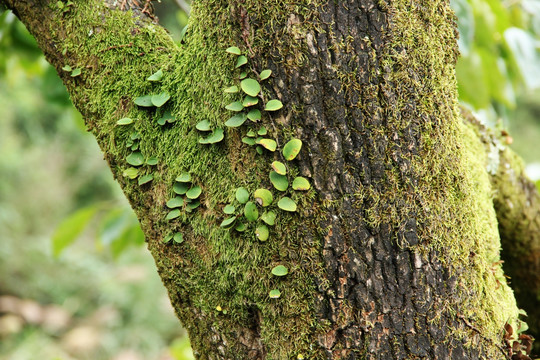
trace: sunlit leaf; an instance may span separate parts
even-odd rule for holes
[[[245,93],[250,96],[255,97],[258,95],[261,89],[260,85],[256,80],[249,78],[242,80],[240,84],[241,88],[244,92]]]
[[[260,79],[263,80],[267,79],[272,74],[272,70],[268,69],[264,70],[260,73]]]
[[[283,106],[283,105],[280,100],[275,99],[268,101],[268,102],[265,107],[265,110],[268,111],[276,111],[282,108]]]
[[[162,77],[163,77],[163,73],[161,69],[159,70],[147,78],[148,81],[153,81],[158,82],[156,81],[161,81]]]
[[[247,189],[243,187],[239,187],[236,191],[235,196],[237,200],[240,204],[244,204],[248,202],[249,198],[249,193]]]
[[[250,222],[256,221],[259,215],[257,207],[254,202],[248,201],[245,206],[244,209],[244,215],[248,221],[252,221]]]
[[[295,212],[297,208],[297,206],[295,202],[291,199],[288,197],[283,197],[283,198],[279,200],[278,205],[279,208],[286,211],[291,212]]]
[[[166,103],[170,98],[170,94],[167,92],[163,92],[155,95],[152,95],[151,100],[152,104],[157,107],[160,107]]]
[[[284,276],[288,274],[288,270],[286,267],[282,265],[279,265],[275,267],[271,271],[273,275],[278,276]]]
[[[294,159],[298,154],[300,152],[302,145],[302,141],[299,139],[295,138],[287,142],[287,143],[283,148],[282,152],[285,159],[289,161]]]

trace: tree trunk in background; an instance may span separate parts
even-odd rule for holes
[[[472,126],[463,122],[458,108],[454,69],[457,54],[456,29],[448,1],[406,0],[292,1],[220,0],[195,2],[183,45],[175,45],[162,28],[145,18],[115,9],[116,3],[91,0],[64,6],[48,0],[4,1],[30,29],[49,60],[59,72],[137,214],[173,306],[190,335],[194,353],[199,359],[506,359],[513,353],[505,344],[505,326],[518,330],[518,309],[499,262],[500,239],[488,169],[493,166]],[[249,223],[246,232],[223,229],[224,206],[232,202],[243,214],[243,206],[235,202],[235,190],[242,185],[252,193],[259,188],[273,189],[268,177],[273,160],[285,161],[279,151],[260,154],[242,141],[249,129],[256,130],[263,124],[280,149],[295,136],[304,142],[299,157],[287,163],[290,181],[296,174],[308,178],[313,188],[308,192],[272,190],[277,217],[267,242],[256,239],[255,228],[261,221]],[[266,68],[273,71],[271,79],[264,81],[259,103],[278,98],[285,106],[277,112],[263,112],[262,122],[229,129],[222,124],[233,114],[223,107],[239,98],[222,90],[239,82],[240,69],[235,69],[236,56],[225,52],[229,46],[239,46],[250,61],[243,67],[257,74]],[[166,220],[176,176],[189,171],[192,184],[202,187],[201,206],[174,219]],[[158,166],[139,165],[139,176],[152,173],[153,181],[142,185],[125,175],[133,141],[144,158],[158,157]],[[172,97],[162,108],[171,111],[176,121],[159,126],[162,109],[134,105],[133,98],[167,91]],[[225,130],[225,140],[216,144],[199,144],[202,133],[194,128],[201,119]],[[299,204],[296,212],[281,211],[275,204],[286,194]],[[145,80],[160,68],[165,76],[158,83]],[[290,271],[283,277],[274,276],[271,271],[280,264]],[[183,243],[162,241],[180,231]],[[82,69],[79,77],[62,69],[65,65]],[[116,125],[124,116],[135,120],[131,125]],[[282,292],[280,298],[269,298],[270,289]]]

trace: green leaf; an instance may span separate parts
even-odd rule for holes
[[[162,93],[154,95],[152,95],[151,100],[152,104],[157,107],[160,107],[166,103],[170,98],[170,94],[167,92],[162,92]]]
[[[291,212],[295,212],[297,208],[297,206],[295,202],[291,199],[288,197],[283,197],[283,198],[279,200],[278,205],[279,208],[286,211]]]
[[[236,86],[231,86],[225,89],[224,90],[225,93],[237,93],[239,92],[239,88]]]
[[[147,183],[153,180],[153,174],[148,174],[139,178],[138,183],[138,185],[142,185]]]
[[[166,204],[167,207],[172,209],[177,208],[183,206],[184,202],[183,198],[179,196],[177,196],[173,198],[169,199]]]
[[[172,114],[170,110],[166,110],[158,121],[158,122],[160,125],[164,125],[166,122],[171,123],[177,120],[175,118]]]
[[[260,219],[268,225],[272,226],[275,224],[276,214],[275,212],[271,211],[267,212],[264,212]]]
[[[237,200],[240,204],[245,204],[249,199],[249,193],[246,188],[242,187],[238,187],[240,188],[237,188],[235,196]]]
[[[250,96],[255,97],[258,95],[261,90],[261,86],[260,85],[257,81],[253,79],[248,78],[243,80],[242,80],[240,84],[241,88],[244,92],[245,93]]]
[[[185,172],[182,172],[175,180],[175,181],[183,183],[187,183],[191,182],[191,175],[189,173]]]
[[[246,144],[251,146],[255,145],[255,139],[247,137],[243,137],[242,140],[242,142]]]
[[[261,225],[256,228],[255,233],[256,237],[261,241],[265,241],[268,239],[269,235],[269,230],[267,226],[265,225]]]
[[[279,298],[280,298],[281,294],[280,290],[276,289],[269,291],[269,297],[274,299]],[[300,357],[297,358],[300,359]],[[303,357],[302,358],[303,360]]]
[[[246,56],[242,55],[240,55],[237,59],[237,61],[235,67],[236,68],[238,68],[246,64],[247,63],[247,59]]]
[[[235,226],[235,230],[239,232],[244,232],[247,228],[247,226],[243,223],[239,223]]]
[[[127,163],[133,166],[140,166],[144,164],[144,159],[143,155],[139,152],[134,152],[129,155],[126,158]]]
[[[245,206],[244,209],[244,214],[247,220],[251,222],[256,221],[259,215],[257,207],[254,202],[248,201]]]
[[[199,186],[195,186],[187,191],[186,194],[187,198],[192,199],[196,199],[200,196],[202,192],[202,188]]]
[[[81,69],[79,68],[75,68],[77,69],[73,69],[73,71],[71,73],[71,77],[76,77],[80,75],[81,75]]]
[[[63,220],[57,227],[52,237],[53,256],[57,256],[68,246],[73,243],[87,225],[98,210],[97,206],[93,205],[93,206],[83,208],[78,210]]]
[[[146,161],[146,164],[152,166],[153,166],[157,165],[159,160],[158,159],[157,157],[153,156],[149,157]]]
[[[281,277],[282,276],[284,276],[288,274],[288,270],[285,266],[281,265],[279,265],[275,267],[271,271],[273,275]]]
[[[257,134],[261,136],[263,136],[267,134],[268,132],[266,128],[267,127],[262,126],[258,131]]]
[[[242,125],[246,121],[247,117],[244,113],[239,113],[228,119],[225,125],[229,127],[238,127]]]
[[[229,214],[229,215],[234,213],[235,211],[235,206],[231,205],[233,204],[229,204],[224,207],[223,211],[225,214]]]
[[[182,43],[188,29],[188,25],[185,25],[182,29],[179,35],[179,42]]]
[[[133,140],[139,140],[141,137],[140,133],[136,131],[135,131],[130,134],[130,139]]]
[[[244,71],[240,73],[239,78],[240,80],[245,78],[247,77],[247,73],[248,72]]]
[[[264,154],[263,153],[263,149],[262,146],[257,146],[256,148],[256,152],[260,155]]]
[[[243,110],[244,107],[240,101],[236,101],[236,102],[231,103],[224,107],[228,110],[237,112]]]
[[[229,228],[233,226],[235,221],[237,220],[236,216],[232,216],[234,217],[230,217],[222,221],[222,224],[221,222],[220,227],[225,228]]]
[[[179,244],[183,242],[184,240],[182,233],[179,232],[175,234],[173,238],[175,242]]]
[[[241,55],[241,51],[238,47],[232,46],[234,47],[230,47],[226,49],[226,52],[236,55]]]
[[[201,204],[199,200],[195,200],[187,204],[187,210],[190,211],[195,209],[201,205],[199,204]]]
[[[69,72],[73,71],[72,70],[71,66],[70,65],[66,65],[62,67],[62,70]]]
[[[171,220],[179,217],[181,213],[179,209],[174,209],[169,212],[166,217],[166,220]]]
[[[131,178],[129,179],[134,179],[138,177],[138,173],[139,171],[137,168],[131,167],[123,171],[123,176],[126,177]]]
[[[248,95],[249,96],[246,96],[242,102],[242,105],[245,107],[249,107],[258,104],[258,98],[254,97],[252,97]]]
[[[266,105],[264,110],[267,111],[276,111],[282,108],[283,106],[283,105],[280,100],[275,99],[268,101],[268,103]]]
[[[163,243],[169,243],[173,238],[173,234],[167,234],[163,239]]]
[[[224,136],[224,132],[223,129],[219,128],[213,131],[207,138],[199,139],[199,143],[204,144],[212,144],[217,143],[223,140]]]
[[[272,70],[268,69],[264,70],[260,73],[260,79],[263,80],[267,79],[272,74]]]
[[[119,125],[127,125],[133,123],[133,120],[130,118],[123,118],[119,120],[118,120],[116,124]]]
[[[173,190],[176,194],[181,195],[185,195],[188,190],[189,187],[187,183],[182,183],[176,182],[173,186]]]
[[[259,144],[268,150],[273,152],[276,150],[277,146],[277,142],[271,139],[263,139],[259,141]]]
[[[297,177],[293,179],[292,187],[294,190],[305,191],[306,191],[310,189],[310,184],[308,180],[306,178],[302,177]]]
[[[197,130],[202,131],[211,131],[211,125],[209,121],[207,120],[203,120],[199,122],[195,126]]]
[[[257,109],[253,109],[249,111],[247,115],[248,119],[254,122],[255,122],[261,119],[261,112]]]
[[[249,130],[247,134],[245,134],[249,137],[256,137],[257,135],[253,130]]]
[[[284,163],[278,161],[274,161],[271,165],[274,171],[280,175],[286,175],[287,170],[285,164],[282,164]]]
[[[299,139],[295,138],[291,140],[283,147],[283,148],[282,152],[285,159],[289,161],[293,160],[298,154],[300,152],[302,145],[302,141]]]
[[[139,106],[146,107],[151,107],[153,106],[152,101],[152,95],[144,95],[146,96],[141,96],[134,99],[134,103]]]
[[[286,176],[278,174],[277,172],[273,171],[271,171],[269,176],[271,182],[276,189],[280,191],[286,191],[288,187],[288,180]]]
[[[161,81],[162,77],[163,77],[163,73],[161,69],[159,70],[147,78],[147,81]]]
[[[273,199],[272,193],[269,190],[260,188],[262,189],[257,189],[254,193],[254,197],[258,204],[264,207],[268,206],[272,203]]]

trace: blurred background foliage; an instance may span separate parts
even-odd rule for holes
[[[46,63],[34,40],[11,12],[2,12],[0,18],[0,202],[0,359],[22,360],[39,358],[45,360],[92,359],[137,360],[142,359],[193,360],[187,337],[175,317],[150,255],[143,246],[144,238],[137,221],[111,175],[95,141],[85,130],[80,114],[72,107],[68,96],[54,69]],[[509,128],[514,147],[528,163],[531,177],[540,179],[540,148],[536,145],[540,137],[540,51],[540,0],[451,0],[458,17],[461,57],[457,66],[460,101],[475,111],[484,122],[495,128]],[[178,43],[188,21],[189,3],[184,0],[165,0],[155,6],[160,23],[168,29]]]

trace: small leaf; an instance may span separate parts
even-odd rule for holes
[[[249,130],[247,134],[245,134],[249,137],[256,137],[257,135],[253,130]]]
[[[257,207],[254,202],[248,201],[245,206],[244,209],[244,214],[247,220],[251,222],[256,221],[259,215]]]
[[[192,202],[187,204],[187,210],[190,211],[195,209],[201,205],[199,204],[201,204],[199,200],[196,200]]]
[[[134,103],[139,106],[146,107],[151,107],[153,106],[152,101],[152,95],[144,95],[146,96],[141,96],[134,99]]]
[[[175,242],[179,244],[183,242],[184,241],[182,233],[179,232],[175,234],[173,238]]]
[[[166,205],[167,207],[172,209],[180,207],[182,207],[184,203],[183,197],[177,196],[167,201]]]
[[[173,234],[167,234],[163,239],[163,243],[169,243],[173,238]]]
[[[130,134],[130,139],[133,140],[139,140],[141,137],[140,133],[139,133],[135,131]]]
[[[72,70],[71,66],[70,65],[66,65],[62,67],[62,70],[69,72],[73,71]]]
[[[235,67],[236,68],[238,68],[246,64],[247,63],[247,59],[246,56],[242,55],[240,55],[237,59],[237,61]]]
[[[200,186],[196,186],[190,189],[186,192],[186,196],[190,199],[196,199],[201,195],[202,191],[201,187]]]
[[[266,127],[263,126],[258,130],[257,134],[261,136],[262,136],[266,135],[268,131],[267,131]]]
[[[129,155],[126,158],[127,163],[133,166],[140,166],[144,164],[144,158],[140,152],[134,152]]]
[[[242,102],[242,105],[245,107],[249,107],[258,104],[258,98],[254,97],[252,97],[248,95],[249,96],[246,96]]]
[[[183,183],[187,183],[191,182],[191,177],[189,173],[185,172],[182,172],[175,180],[175,181]]]
[[[162,77],[163,77],[163,73],[161,69],[159,70],[147,78],[147,81],[161,81]]]
[[[279,208],[286,211],[291,212],[295,212],[297,208],[296,204],[293,200],[288,197],[283,197],[283,198],[279,200],[278,205]]]
[[[257,146],[256,148],[256,152],[260,155],[264,154],[263,153],[263,149],[262,146]]]
[[[261,112],[257,109],[253,109],[249,111],[247,115],[248,119],[255,122],[261,119]]]
[[[286,175],[287,170],[285,164],[282,164],[284,163],[278,161],[274,161],[271,165],[274,171],[280,175]]]
[[[157,165],[159,160],[158,159],[157,157],[153,156],[149,157],[146,161],[146,164],[152,166],[153,166]]]
[[[269,190],[260,188],[262,189],[257,189],[254,193],[254,197],[257,202],[260,205],[264,207],[268,206],[272,203],[273,199],[272,193]]]
[[[255,97],[258,95],[261,90],[260,84],[255,80],[253,79],[248,78],[243,80],[242,80],[240,84],[241,88],[244,92],[245,93],[250,96]]]
[[[223,212],[226,214],[230,214],[229,215],[234,213],[235,211],[235,206],[231,205],[233,204],[229,204],[227,205],[223,208]]]
[[[272,226],[275,224],[276,214],[275,212],[271,211],[267,212],[264,212],[260,219],[268,225]]]
[[[217,143],[223,140],[224,136],[224,132],[223,129],[219,128],[213,131],[208,137],[203,139],[199,139],[199,143],[204,144],[212,144]]]
[[[158,123],[159,125],[163,125],[166,123],[171,123],[175,121],[176,121],[170,110],[168,110],[164,112],[160,119],[158,119]]]
[[[142,185],[147,183],[153,180],[153,174],[148,174],[139,178],[138,183],[138,185]]]
[[[288,180],[286,176],[278,174],[277,172],[273,171],[271,171],[269,176],[271,182],[276,189],[280,191],[286,191],[288,187]]]
[[[310,189],[310,184],[308,180],[306,178],[302,177],[297,177],[293,179],[292,187],[294,190],[305,191],[306,191]]]
[[[179,217],[181,213],[179,209],[174,209],[167,214],[166,219],[167,220],[171,220]]]
[[[81,75],[81,69],[79,68],[75,68],[77,69],[73,69],[73,71],[71,73],[71,77],[76,77],[80,75]]]
[[[195,126],[197,130],[202,131],[211,131],[211,125],[209,121],[207,120],[203,120],[199,122]]]
[[[133,151],[137,151],[139,148],[139,143],[134,143],[132,147],[131,145],[131,150]]]
[[[241,80],[247,77],[247,73],[248,72],[244,71],[240,73],[239,78]]]
[[[244,107],[240,101],[236,101],[236,102],[231,103],[224,107],[228,110],[237,112],[243,110]]]
[[[118,120],[116,124],[119,125],[127,125],[133,123],[133,120],[130,118],[123,118],[119,120]]]
[[[236,191],[235,197],[240,204],[244,204],[248,202],[249,198],[249,192],[243,187],[239,187]]]
[[[261,225],[256,228],[255,233],[256,237],[261,241],[265,241],[268,239],[269,235],[269,230],[267,226],[265,225]]]
[[[300,151],[302,146],[302,141],[299,139],[295,138],[291,140],[283,147],[283,148],[282,152],[285,159],[289,161],[292,160],[297,156]]]
[[[234,217],[230,217],[222,221],[222,224],[221,222],[220,227],[224,228],[228,228],[232,227],[237,218],[235,217],[237,216],[232,216]]]
[[[170,98],[170,94],[166,92],[162,92],[162,93],[154,95],[151,97],[151,101],[154,106],[159,107],[160,107],[166,103]]]
[[[270,100],[266,105],[264,110],[269,111],[276,111],[282,108],[283,106],[283,105],[280,100],[274,99],[272,100]]]
[[[230,47],[226,49],[226,52],[236,55],[241,55],[241,50],[237,47],[233,47],[235,46],[231,47]]]
[[[123,176],[126,177],[131,178],[129,179],[134,179],[138,177],[138,173],[139,171],[137,168],[131,167],[123,171]]]
[[[238,127],[242,125],[246,121],[247,117],[245,114],[241,113],[239,113],[228,119],[225,125],[229,127]]]
[[[52,237],[53,255],[58,256],[64,249],[75,241],[79,235],[88,224],[98,209],[95,205],[90,207],[86,207],[78,210],[63,220],[56,229]]]
[[[187,183],[182,183],[176,182],[173,186],[173,190],[176,194],[181,195],[185,195],[188,190],[189,187]]]
[[[239,88],[236,86],[231,86],[225,89],[224,90],[225,93],[237,93],[239,92]]]
[[[261,140],[260,140],[259,144],[268,150],[273,152],[276,150],[277,146],[277,142],[271,139],[263,139]]]
[[[275,299],[280,297],[281,295],[281,294],[280,290],[276,289],[269,291],[269,297]]]
[[[242,140],[242,142],[246,144],[251,146],[255,145],[255,139],[247,137],[243,137]]]
[[[267,79],[272,74],[272,70],[268,69],[264,70],[260,73],[260,79],[263,80]]]
[[[273,275],[278,276],[284,276],[288,274],[288,270],[285,266],[281,265],[279,265],[275,267],[271,271]]]
[[[235,226],[235,230],[239,232],[244,232],[247,228],[245,224],[243,223],[239,223]]]

